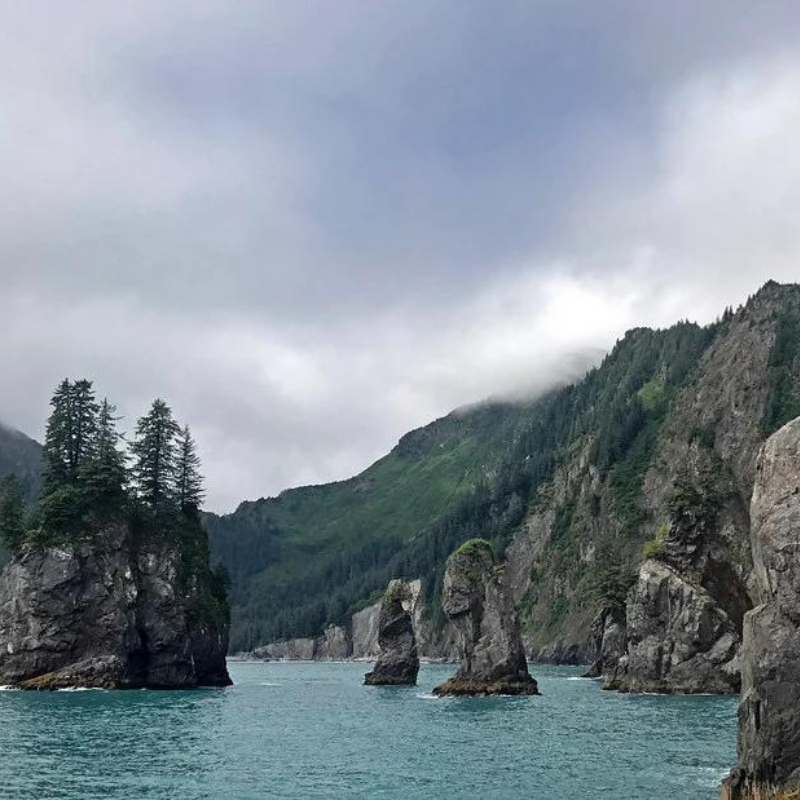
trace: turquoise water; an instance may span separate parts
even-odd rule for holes
[[[72,800],[158,798],[185,800],[200,798],[407,798],[620,798],[629,799],[718,798],[718,782],[735,758],[735,698],[629,696],[602,692],[597,682],[577,679],[580,669],[535,667],[543,696],[531,698],[433,699],[429,690],[453,672],[452,666],[422,665],[419,686],[399,689],[363,687],[360,682],[369,664],[232,663],[231,673],[236,685],[226,690],[28,693],[0,691],[0,795],[5,798],[68,798]]]

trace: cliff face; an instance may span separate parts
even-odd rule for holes
[[[0,682],[30,688],[49,689],[76,686],[112,688],[222,686],[230,684],[225,662],[228,640],[228,612],[224,599],[216,596],[209,580],[207,560],[200,570],[179,537],[134,530],[127,521],[109,524],[86,540],[60,546],[26,547],[10,561],[0,579]]]
[[[381,654],[379,640],[382,599],[353,614],[348,625],[328,625],[320,636],[314,637],[303,637],[269,643],[258,647],[252,651],[239,655],[264,660],[354,660],[375,661]],[[418,653],[421,658],[435,660],[456,660],[458,655],[454,629],[446,623],[442,631],[435,630],[427,617],[420,579],[402,581],[407,588],[409,611],[416,639]]]
[[[760,787],[800,788],[800,609],[800,563],[798,559],[798,533],[800,529],[800,421],[798,417],[768,439],[759,459],[751,508],[754,572],[763,603],[745,615],[742,660],[742,695],[739,710],[738,765],[732,774],[727,789],[729,798],[757,797],[755,790]]]
[[[615,617],[603,665],[608,687],[630,691],[693,692],[730,692],[737,691],[743,615],[759,601],[760,589],[752,574],[749,507],[757,453],[774,421],[797,400],[785,389],[800,380],[800,358],[779,342],[796,329],[800,299],[797,287],[769,284],[739,311],[720,322],[694,366],[670,397],[668,372],[681,358],[680,346],[667,346],[635,397],[653,412],[626,452],[609,468],[603,468],[596,443],[604,434],[602,427],[578,444],[543,487],[507,551],[509,581],[520,603],[523,631],[534,654],[546,659],[594,661],[601,656],[604,636],[590,626],[598,610]],[[619,652],[619,627],[625,630],[625,647]]]

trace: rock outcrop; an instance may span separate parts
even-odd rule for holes
[[[491,546],[483,540],[470,540],[449,557],[444,574],[442,603],[444,612],[456,631],[462,665],[454,677],[433,690],[435,695],[529,695],[538,694],[537,682],[529,675],[512,596],[503,587],[503,568],[497,564]]]
[[[378,642],[380,649],[380,655],[373,670],[365,676],[365,685],[416,685],[419,666],[419,660],[412,618],[414,595],[408,582],[401,580],[392,580],[389,585],[382,601],[379,622]]]
[[[626,613],[627,649],[615,659],[611,655],[604,665],[605,680],[603,688],[631,692],[686,693],[733,693],[739,689],[739,637],[735,626],[729,617],[704,589],[685,580],[680,574],[661,562],[651,559],[642,564],[637,583],[628,597]],[[616,638],[608,647],[618,650],[621,643]]]
[[[357,660],[376,660],[380,654],[380,648],[378,642],[379,625],[382,600],[364,608],[352,615],[350,624],[352,647],[352,659]]]
[[[597,678],[615,671],[626,652],[627,642],[626,622],[624,609],[607,607],[601,610],[592,622],[591,635],[592,649],[596,653],[596,657],[584,677],[591,678]]]
[[[739,708],[738,765],[726,783],[723,795],[735,800],[766,795],[767,788],[800,789],[800,557],[800,422],[799,418],[786,425],[768,440],[759,457],[751,508],[754,569],[763,603],[745,615],[742,656],[742,694]]]
[[[10,561],[0,579],[0,683],[35,689],[54,689],[74,686],[112,688],[182,688],[230,685],[225,659],[228,640],[228,605],[211,578],[204,539],[188,546],[179,534],[149,534],[135,529],[126,520],[108,524],[88,538],[57,546],[37,547],[27,545]],[[198,523],[196,536],[205,537]]]

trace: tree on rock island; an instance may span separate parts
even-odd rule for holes
[[[197,454],[195,443],[191,435],[189,427],[185,426],[179,434],[176,476],[176,498],[182,511],[187,512],[197,512],[204,498],[204,492],[202,486],[202,476],[200,472],[200,460]]]
[[[175,500],[175,483],[177,464],[177,438],[181,430],[173,417],[171,408],[162,399],[156,399],[152,404],[150,412],[138,421],[135,440],[132,449],[135,460],[133,471],[140,498],[152,506]]]
[[[147,414],[137,422],[135,439],[128,448],[123,435],[117,429],[116,407],[107,399],[97,403],[92,381],[64,379],[54,391],[43,451],[43,477],[41,498],[28,514],[9,483],[3,493],[6,520],[1,523],[5,542],[13,552],[27,541],[47,544],[65,537],[85,537],[113,518],[129,518],[146,510],[167,527],[182,526],[183,534],[192,539],[199,527],[198,511],[204,495],[196,446],[188,427],[180,428],[166,402],[156,398]]]

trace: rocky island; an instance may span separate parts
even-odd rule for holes
[[[12,555],[0,579],[0,683],[31,689],[55,689],[71,687],[124,688],[183,688],[230,685],[226,664],[229,620],[224,573],[210,569],[207,539],[197,511],[202,495],[197,456],[188,429],[179,430],[167,405],[158,399],[137,427],[137,437],[131,448],[135,467],[129,471],[114,425],[113,406],[96,403],[90,381],[64,381],[56,392],[44,450],[45,464],[42,497],[34,508],[24,510],[12,484],[5,484],[0,499],[0,529]]]
[[[498,564],[489,541],[474,539],[465,543],[448,558],[444,575],[442,605],[444,612],[456,630],[461,664],[456,676],[433,689],[434,695],[534,695],[539,693],[536,681],[530,676],[519,633],[517,617],[512,598],[503,588],[503,567]]]
[[[419,660],[415,634],[412,619],[412,608],[413,596],[408,581],[393,580],[389,585],[382,601],[378,625],[378,642],[380,654],[373,670],[365,676],[365,685],[416,685],[419,668]]]

